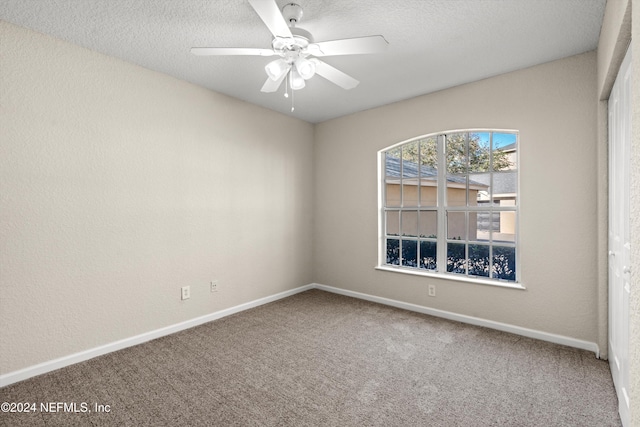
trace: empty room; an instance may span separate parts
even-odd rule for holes
[[[0,426],[126,425],[217,426],[640,426],[640,179],[640,0],[294,0],[0,0]]]

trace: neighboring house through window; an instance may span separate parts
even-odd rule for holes
[[[381,229],[380,266],[413,273],[419,272],[458,277],[489,279],[501,282],[518,282],[517,249],[518,195],[518,134],[514,131],[469,130],[428,135],[395,145],[380,152],[381,184]]]

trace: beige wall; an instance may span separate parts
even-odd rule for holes
[[[591,52],[318,124],[315,150],[316,172],[315,280],[323,284],[580,339],[597,342],[596,217],[596,85],[596,54]],[[428,278],[375,270],[377,259],[377,151],[407,139],[436,132],[470,128],[514,129],[519,131],[521,193],[520,230],[522,281],[526,291]],[[427,297],[427,286],[430,282],[437,285],[437,298]],[[566,158],[572,158],[571,169],[566,166]],[[344,218],[359,218],[358,222],[345,221]]]
[[[312,282],[311,256],[313,165],[313,126],[121,61],[107,57],[0,21],[0,344],[0,375],[167,326]],[[180,286],[191,285],[191,300],[180,301]],[[219,279],[219,291],[213,295],[208,288],[211,279]]]

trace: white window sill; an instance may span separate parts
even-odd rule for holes
[[[387,265],[383,265],[374,267],[377,270],[427,277],[476,284],[494,286],[513,289],[527,290],[526,288],[519,283],[495,280],[490,279],[476,278],[448,273],[442,273],[430,271],[421,271],[411,268],[396,267]]]

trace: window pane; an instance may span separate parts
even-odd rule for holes
[[[490,203],[491,199],[491,173],[484,173],[482,174],[473,174],[469,176],[469,206],[476,206]]]
[[[391,177],[396,178],[400,178],[400,166],[401,148],[396,148],[385,152],[385,175],[387,178]]]
[[[397,148],[386,152],[385,157],[385,206],[390,207],[397,207],[401,205],[400,180],[400,168],[401,170],[400,162],[401,148]]]
[[[480,276],[485,277],[489,277],[489,246],[485,245],[469,245],[469,261],[468,265],[469,271],[469,275]]]
[[[417,241],[409,240],[402,240],[402,250],[403,258],[402,265],[410,267],[418,267],[417,248]]]
[[[466,152],[467,148],[466,145],[467,133],[458,133],[454,134],[446,135],[446,156],[447,172],[448,174],[461,173],[467,173],[467,159]]]
[[[437,178],[432,179],[430,178],[422,178],[421,180],[420,193],[420,205],[424,207],[437,207]]]
[[[402,211],[402,221],[401,223],[402,231],[401,235],[405,236],[418,237],[418,211]]]
[[[397,183],[392,183],[388,179],[385,188],[385,207],[401,207],[401,198],[400,185]]]
[[[505,133],[493,133],[493,147],[492,154],[493,170],[496,171],[512,170],[517,169],[517,138],[515,134]]]
[[[392,157],[396,157],[397,158],[401,157],[402,148],[401,146],[397,146],[393,148],[386,151],[386,154]]]
[[[515,281],[516,269],[515,263],[516,255],[515,248],[509,247],[493,246],[493,253],[492,268],[493,278]]]
[[[386,235],[399,235],[399,211],[386,211]]]
[[[451,175],[447,175],[446,200],[446,206],[467,206],[467,176]]]
[[[436,137],[430,137],[419,141],[420,149],[420,206],[437,206],[437,148]]]
[[[386,244],[386,264],[398,265],[400,264],[399,239],[387,239]]]
[[[465,244],[453,243],[447,243],[447,272],[451,272],[455,273],[466,274],[465,267],[465,262],[466,258],[465,253]]]
[[[504,173],[493,173],[493,202],[498,205],[502,206],[504,201],[511,201],[511,204],[505,204],[505,206],[515,206],[517,199],[517,172],[508,172]]]
[[[447,238],[450,239],[462,240],[466,240],[466,223],[465,212],[447,212]]]
[[[418,178],[418,155],[419,147],[418,140],[410,143],[404,144],[402,147],[402,178]]]
[[[469,240],[474,241],[489,241],[491,236],[490,233],[492,229],[492,224],[493,214],[490,212],[469,212]]]
[[[428,241],[420,241],[420,268],[431,270],[435,270],[437,267],[437,243]]]
[[[494,222],[495,226],[493,234],[493,241],[498,242],[515,242],[516,234],[516,211],[502,211],[494,213],[494,217],[497,217],[497,221]]]
[[[421,159],[420,163],[422,167],[421,171],[423,175],[437,175],[437,137],[429,137],[420,141],[420,155]]]
[[[413,207],[417,207],[419,202],[418,189],[418,179],[404,179],[402,187],[403,206]]]
[[[418,206],[419,163],[419,143],[417,141],[402,145],[402,200],[403,206]]]
[[[469,145],[468,153],[469,159],[469,172],[488,172],[490,169],[490,155],[491,151],[490,138],[490,133],[486,132],[480,133],[470,133],[468,145]]]
[[[420,211],[419,216],[419,221],[420,237],[424,237],[437,238],[437,211]]]

